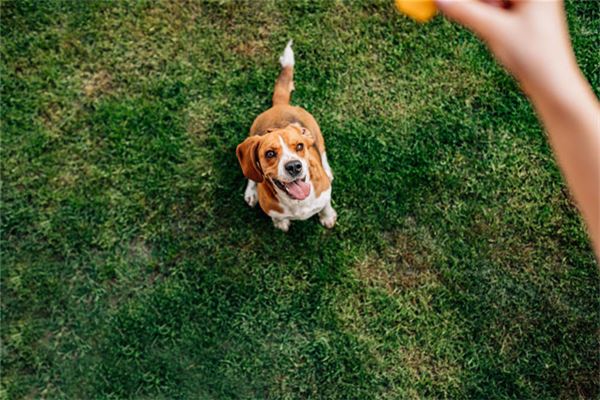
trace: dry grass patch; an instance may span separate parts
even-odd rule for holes
[[[96,98],[103,94],[109,92],[112,86],[112,77],[106,70],[102,70],[88,77],[84,82],[83,91],[86,97],[91,98]]]
[[[437,279],[434,266],[437,252],[433,238],[424,228],[417,229],[414,225],[409,231],[388,232],[384,237],[387,243],[383,251],[370,253],[356,264],[356,268],[359,278],[373,286],[383,288],[390,294],[407,289],[433,284]]]

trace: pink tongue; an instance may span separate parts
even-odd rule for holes
[[[308,183],[298,180],[287,184],[286,187],[288,192],[294,199],[301,200],[305,199],[309,195],[310,191],[310,186]]]

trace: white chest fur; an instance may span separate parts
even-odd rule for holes
[[[330,204],[331,196],[331,186],[326,190],[320,193],[318,197],[315,196],[314,188],[311,183],[311,192],[307,198],[301,201],[292,199],[286,194],[277,188],[276,188],[279,204],[283,211],[282,212],[270,211],[269,216],[276,219],[301,220],[307,219],[321,211]]]

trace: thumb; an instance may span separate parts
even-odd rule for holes
[[[503,8],[477,0],[436,0],[437,6],[445,15],[472,30],[478,35],[485,40],[493,39],[497,35],[501,35],[508,20],[509,15]]]

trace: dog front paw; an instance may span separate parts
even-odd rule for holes
[[[273,219],[273,223],[275,227],[283,231],[284,232],[288,232],[290,225],[290,220],[286,219]]]
[[[250,180],[249,180],[244,194],[244,198],[247,204],[251,207],[257,206],[256,205],[258,201],[258,195],[256,187],[256,183]]]
[[[319,214],[319,218],[320,222],[325,228],[330,229],[334,227],[336,223],[337,219],[337,215],[336,211],[332,208],[329,208],[328,210]]]
[[[244,198],[247,204],[251,207],[255,207],[258,201],[258,197],[256,193],[252,193],[250,194],[246,194],[245,193]]]

